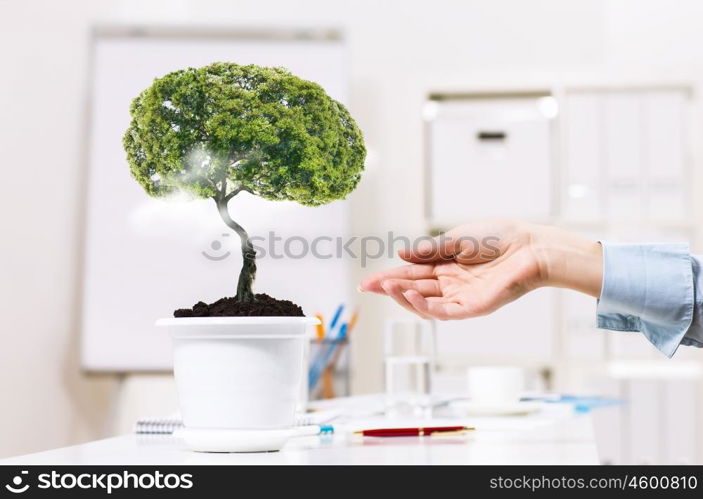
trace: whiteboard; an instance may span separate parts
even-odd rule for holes
[[[230,36],[172,35],[167,36],[97,33],[93,39],[93,63],[90,78],[91,93],[82,308],[82,366],[89,371],[150,371],[171,369],[171,345],[166,333],[153,327],[156,319],[171,316],[175,308],[189,307],[199,300],[209,302],[236,294],[236,282],[241,263],[238,238],[222,223],[212,200],[172,202],[150,198],[130,175],[121,141],[129,122],[129,103],[158,76],[189,66],[197,67],[220,61],[286,67],[296,75],[320,83],[332,97],[344,103],[347,99],[347,80],[344,45],[341,40],[328,37],[299,39],[283,36]],[[259,259],[255,290],[299,303],[306,314],[329,313],[350,296],[349,262],[334,253],[336,238],[346,236],[349,216],[346,202],[338,201],[319,208],[302,207],[295,203],[267,201],[242,193],[230,203],[231,214],[257,241],[257,246],[269,250],[270,230],[279,238],[273,256],[269,251]],[[317,246],[317,254],[333,258],[318,258],[310,253],[298,259],[304,249],[301,237],[308,241],[320,236],[328,237]],[[291,258],[281,258],[286,241]]]

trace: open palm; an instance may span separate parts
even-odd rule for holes
[[[487,314],[512,301],[538,286],[540,281],[540,269],[539,260],[527,232],[521,231],[517,225],[509,221],[499,220],[466,225],[455,228],[431,242],[425,241],[415,249],[400,251],[399,256],[411,264],[367,276],[361,283],[360,290],[385,294],[391,297],[405,308],[423,317],[443,320],[468,318]]]

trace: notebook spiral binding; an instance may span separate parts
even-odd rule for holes
[[[180,418],[139,418],[135,424],[134,433],[140,435],[170,435],[179,429],[183,428],[183,424]],[[319,413],[303,414],[296,415],[295,426],[320,425],[330,421],[340,414],[336,411],[320,411]]]
[[[137,420],[134,429],[134,433],[139,434],[156,434],[167,435],[172,434],[177,430],[183,427],[183,423],[180,419],[172,418],[144,418]]]

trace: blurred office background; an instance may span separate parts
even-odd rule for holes
[[[0,156],[3,160],[1,189],[0,370],[0,457],[58,447],[128,431],[137,416],[169,413],[177,407],[170,376],[155,360],[165,355],[134,343],[134,330],[125,332],[125,342],[99,335],[116,324],[85,293],[108,278],[111,258],[121,259],[119,241],[95,243],[90,192],[101,177],[92,170],[103,161],[90,155],[101,147],[98,123],[110,124],[110,116],[96,114],[96,106],[110,102],[111,80],[99,78],[117,66],[101,67],[99,40],[122,35],[144,41],[161,37],[258,39],[272,36],[277,44],[330,41],[343,63],[334,58],[315,68],[350,109],[364,133],[369,153],[365,177],[342,211],[331,211],[331,224],[344,219],[344,234],[421,236],[476,217],[500,215],[556,224],[594,238],[625,241],[689,241],[694,252],[701,252],[703,227],[700,123],[703,82],[703,5],[697,1],[627,0],[372,1],[76,0],[60,2],[0,0]],[[474,365],[520,365],[530,374],[530,388],[568,393],[599,394],[625,399],[626,404],[594,412],[601,460],[614,463],[703,463],[703,432],[696,423],[703,417],[703,352],[682,347],[673,360],[667,360],[637,334],[595,330],[595,301],[566,291],[541,290],[488,319],[438,324],[437,389],[462,391],[465,368]],[[345,261],[338,275],[339,300],[359,306],[362,314],[351,344],[351,393],[358,394],[383,390],[382,333],[387,320],[409,317],[391,301],[353,292],[364,274],[399,263],[394,258],[372,258],[363,269],[358,261]],[[143,68],[124,59],[124,80]],[[300,286],[326,288],[321,274]],[[144,256],[144,269],[161,255]],[[103,258],[86,266],[91,251]],[[95,336],[95,313],[104,323]],[[330,53],[319,50],[320,62]]]

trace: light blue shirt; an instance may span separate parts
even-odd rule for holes
[[[701,257],[690,255],[688,244],[623,244],[603,242],[603,284],[597,308],[597,323],[599,328],[618,331],[640,331],[656,348],[669,357],[673,356],[679,345],[703,346],[703,276],[701,270]]]

